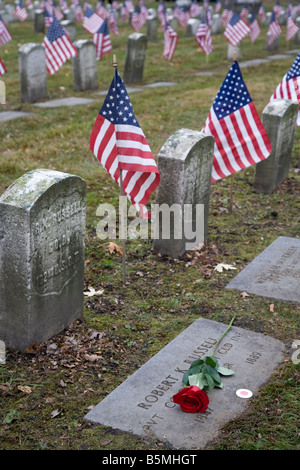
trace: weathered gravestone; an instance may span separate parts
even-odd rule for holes
[[[40,99],[44,99],[48,96],[47,83],[47,75],[45,53],[45,49],[41,44],[28,43],[21,46],[18,51],[19,59],[19,69],[21,93],[21,100],[27,102],[34,102]]]
[[[183,374],[195,360],[211,355],[221,334],[225,331],[226,325],[205,319],[198,319],[185,330],[85,415],[86,420],[146,438],[158,438],[174,449],[203,449],[217,438],[225,424],[239,417],[246,408],[247,400],[237,397],[236,390],[247,388],[254,394],[266,383],[274,368],[282,362],[284,345],[277,340],[259,333],[233,326],[218,345],[214,354],[217,358],[220,365],[232,369],[235,373],[229,377],[222,377],[223,389],[216,388],[207,392],[209,399],[208,409],[203,413],[184,413],[171,397],[184,387],[182,382]]]
[[[140,33],[134,33],[129,35],[125,61],[124,73],[123,77],[125,83],[134,83],[142,81],[147,44],[147,38],[144,34]]]
[[[147,40],[150,41],[156,41],[157,39],[158,20],[156,15],[153,14],[148,16],[146,21],[147,25]]]
[[[187,37],[191,37],[195,36],[197,31],[200,24],[200,20],[196,18],[190,18],[187,23],[186,28],[186,35]]]
[[[44,341],[56,334],[73,321],[82,317],[83,313],[84,262],[85,250],[85,202],[86,184],[80,177],[56,171],[40,169],[27,173],[13,183],[0,198],[0,337],[9,349],[22,350]]]
[[[240,43],[234,46],[232,44],[228,43],[227,54],[227,59],[228,61],[239,60],[242,58],[241,48],[240,47]]]
[[[34,31],[37,33],[44,33],[45,31],[45,18],[44,11],[39,9],[37,10],[35,10],[34,19]]]
[[[270,140],[272,147],[272,152],[268,158],[256,164],[253,189],[257,192],[264,193],[271,193],[288,175],[290,162],[293,148],[296,124],[299,107],[299,104],[286,99],[277,99],[269,102],[265,108],[262,115],[262,122]]]
[[[208,136],[197,131],[186,129],[178,129],[165,143],[158,154],[158,163],[161,179],[157,192],[155,210],[152,214],[155,229],[154,244],[154,251],[161,254],[177,258],[184,254],[188,250],[200,248],[207,236],[207,227],[211,182],[211,177],[214,141],[213,136]]]
[[[81,39],[73,43],[77,51],[77,56],[72,58],[73,68],[73,78],[74,90],[77,91],[93,90],[98,88],[98,76],[96,56],[96,46],[91,40]]]
[[[220,34],[222,29],[222,19],[220,14],[215,14],[212,16],[211,33],[214,34]]]
[[[298,27],[299,28],[294,37],[294,41],[296,45],[300,44],[300,17],[297,17],[295,20],[296,24]]]
[[[229,283],[226,288],[242,291],[269,298],[300,303],[300,239],[285,237],[279,237],[270,245],[235,277]]]
[[[267,33],[266,48],[267,51],[272,52],[277,51],[279,49],[279,45],[280,39],[281,38],[277,37],[270,43],[269,42],[270,32],[268,31]]]
[[[76,41],[77,31],[75,22],[70,20],[64,20],[60,22],[61,26],[63,27],[67,34],[71,42],[72,42]]]

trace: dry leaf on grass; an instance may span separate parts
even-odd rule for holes
[[[223,272],[224,268],[226,270],[233,269],[237,269],[237,268],[231,265],[227,264],[220,263],[213,269],[219,272]]]

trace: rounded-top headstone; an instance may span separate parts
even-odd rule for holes
[[[39,169],[26,173],[13,183],[0,198],[0,337],[10,349],[24,350],[35,343],[39,344],[58,333],[66,326],[83,315],[83,296],[85,241],[86,185],[84,180],[77,176],[56,171]]]

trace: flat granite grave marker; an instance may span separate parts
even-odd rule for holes
[[[40,107],[51,108],[65,106],[74,106],[79,105],[88,104],[96,100],[91,99],[75,97],[67,97],[69,98],[64,98],[60,99],[47,101],[45,102],[35,103],[34,106]]]
[[[285,237],[279,237],[236,276],[230,281],[226,288],[235,289],[267,298],[300,303],[300,239]]]
[[[223,389],[214,389],[208,392],[209,402],[208,409],[203,413],[185,413],[172,400],[173,395],[183,388],[182,380],[183,374],[196,359],[211,355],[218,339],[225,330],[227,326],[210,320],[200,318],[193,323],[99,403],[84,416],[86,420],[146,438],[158,438],[174,449],[204,449],[211,442],[216,439],[226,423],[237,418],[244,411],[248,401],[236,396],[236,390],[243,388],[250,389],[254,395],[266,383],[274,368],[282,362],[284,346],[280,341],[262,334],[232,326],[217,347],[215,355],[218,359],[219,364],[234,370],[234,376],[222,377]]]
[[[36,343],[38,344],[58,333],[69,324],[83,315],[84,263],[85,251],[85,219],[86,205],[85,201],[86,187],[85,181],[80,177],[52,170],[40,170],[30,171],[18,179],[0,196],[0,337],[9,349],[22,351]]]
[[[9,121],[13,119],[17,119],[21,117],[30,116],[33,114],[31,113],[19,111],[2,111],[4,112],[0,112],[0,122],[4,122]]]

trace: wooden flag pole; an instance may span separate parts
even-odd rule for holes
[[[119,232],[122,238],[122,275],[123,285],[127,284],[126,283],[126,252],[125,237],[125,233],[122,233],[122,230],[125,226],[125,218],[123,209],[123,205],[121,206],[120,221],[120,230]],[[120,194],[122,196],[124,196],[123,188],[122,169],[119,169]],[[115,70],[116,70],[117,66],[116,54],[113,54],[113,64],[112,64]]]

